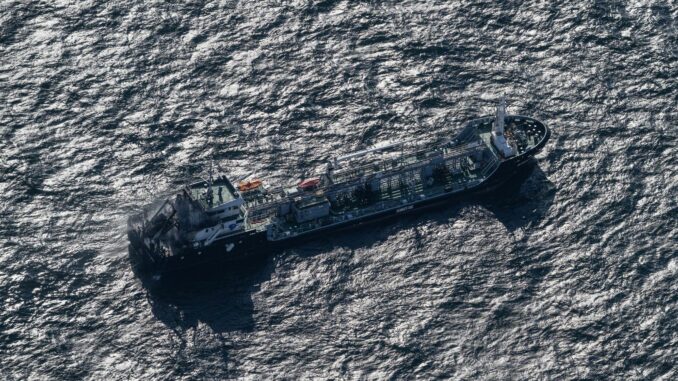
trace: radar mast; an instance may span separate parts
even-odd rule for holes
[[[505,136],[504,132],[506,113],[506,101],[504,96],[502,98],[496,109],[496,115],[492,130],[492,142],[495,147],[503,156],[507,158],[515,155],[515,149],[510,145]]]

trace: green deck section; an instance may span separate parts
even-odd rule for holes
[[[478,185],[495,169],[499,162],[499,158],[493,151],[486,161],[476,163],[468,156],[453,162],[454,167],[447,166],[436,174],[424,180],[419,173],[405,178],[394,177],[382,179],[378,189],[344,194],[331,202],[330,215],[313,221],[298,223],[289,218],[278,222],[274,229],[273,234],[274,239],[296,235],[325,226],[343,222],[385,210],[407,206],[414,202],[428,199],[448,193],[458,192],[470,187]],[[485,143],[484,151],[490,149],[489,140],[483,139]]]
[[[388,210],[408,210],[413,203],[458,192],[477,186],[494,173],[503,159],[499,152],[493,145],[491,132],[494,118],[486,117],[472,121],[448,146],[431,147],[429,151],[414,152],[403,155],[399,160],[391,159],[343,169],[335,174],[332,179],[337,187],[328,189],[327,196],[331,201],[330,215],[299,224],[289,217],[279,218],[273,215],[269,233],[271,239],[281,239],[298,235],[320,228],[357,219],[369,215]],[[547,130],[534,119],[523,117],[507,116],[505,134],[518,153],[522,154],[539,143]],[[430,172],[423,173],[424,168],[417,165],[423,162],[429,163]]]
[[[308,208],[322,204],[327,202],[327,198],[321,195],[313,195],[315,196],[308,197],[301,200],[295,203],[297,208],[301,209],[306,208]]]

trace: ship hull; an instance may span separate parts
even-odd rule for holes
[[[401,207],[376,213],[312,231],[302,235],[275,241],[268,241],[265,231],[242,233],[219,240],[206,247],[186,251],[180,255],[158,257],[151,254],[138,237],[130,237],[130,257],[136,271],[146,275],[151,275],[158,279],[162,275],[189,274],[192,269],[217,268],[237,264],[277,252],[300,242],[314,238],[332,231],[346,230],[383,220],[423,211],[432,207],[455,202],[476,195],[480,195],[491,192],[515,177],[518,172],[528,168],[534,163],[533,156],[544,146],[540,143],[530,151],[502,162],[494,173],[479,185],[464,190],[414,202]]]

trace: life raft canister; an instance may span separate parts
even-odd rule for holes
[[[258,179],[252,179],[254,180],[242,181],[238,184],[238,190],[242,192],[244,192],[252,190],[259,188],[263,184],[262,180]]]
[[[317,178],[312,178],[306,179],[302,181],[298,184],[298,188],[301,190],[309,190],[313,189],[319,185],[320,183],[320,178],[315,177]]]

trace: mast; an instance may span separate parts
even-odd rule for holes
[[[207,200],[206,200],[209,206],[212,207],[213,203],[213,160],[211,160],[210,163],[209,172],[209,176],[207,184],[208,189],[207,190],[206,194]]]
[[[492,129],[492,142],[496,149],[506,158],[513,156],[516,154],[515,150],[507,140],[504,134],[505,121],[506,115],[506,101],[504,96],[502,98],[496,109],[496,115]]]
[[[496,109],[496,117],[494,123],[493,129],[493,133],[499,135],[503,135],[504,131],[506,112],[506,101],[505,96],[502,96],[501,100]]]

